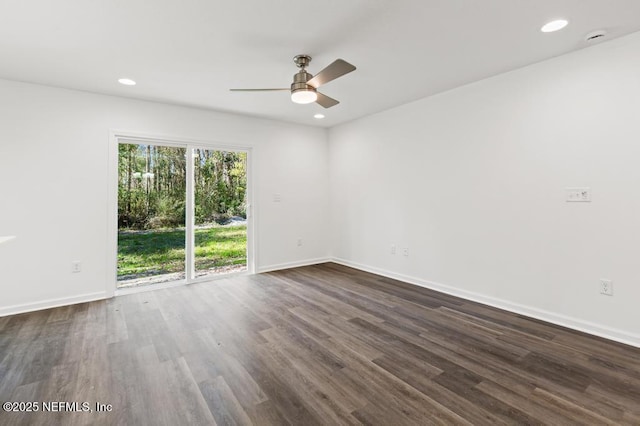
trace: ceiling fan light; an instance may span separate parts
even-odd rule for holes
[[[315,102],[317,99],[317,94],[314,90],[303,89],[301,90],[297,90],[291,93],[291,99],[294,103],[303,104],[307,104]]]

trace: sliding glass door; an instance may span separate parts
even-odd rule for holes
[[[134,141],[121,141],[118,145],[118,201],[117,288],[122,289],[171,282],[188,282],[247,270],[247,152],[228,151],[184,145],[180,146],[157,143],[138,143]]]
[[[247,157],[245,152],[234,152],[205,149],[193,149],[194,165],[194,264],[196,277],[214,274],[242,271],[247,270],[247,245],[246,200],[247,182],[246,175]]]

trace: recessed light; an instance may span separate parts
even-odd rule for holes
[[[126,78],[121,78],[117,81],[121,84],[129,86],[133,86],[137,83],[133,80]]]
[[[541,31],[545,33],[554,32],[562,29],[568,25],[568,21],[563,19],[559,19],[546,23],[541,29]]]
[[[317,119],[321,119],[325,118],[325,115],[321,114],[322,113],[318,113],[314,115],[314,118]]]

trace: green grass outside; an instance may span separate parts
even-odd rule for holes
[[[158,230],[145,232],[120,232],[118,236],[118,278],[132,278],[185,271],[185,230]],[[246,264],[246,225],[241,226],[219,227],[195,230],[195,263],[196,271],[212,269],[225,266]]]

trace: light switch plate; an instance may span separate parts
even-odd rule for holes
[[[565,188],[566,194],[566,202],[591,202],[591,187],[572,187],[570,188]]]

